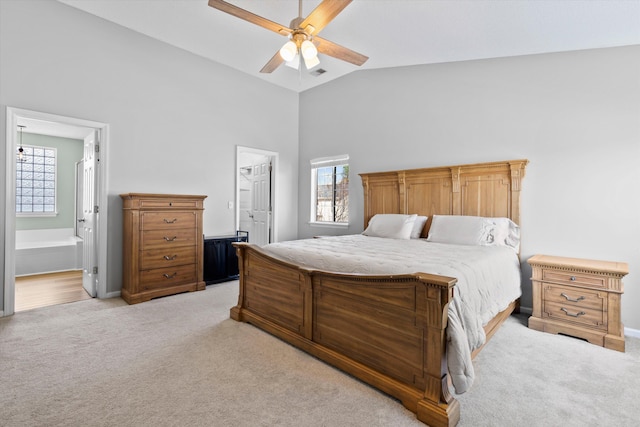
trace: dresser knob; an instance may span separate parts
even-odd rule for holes
[[[164,218],[164,222],[168,224],[171,224],[176,222],[177,220],[177,218],[175,218],[171,220]]]
[[[176,237],[178,236],[175,236],[171,238],[165,236],[163,237],[164,239],[165,240],[169,242],[173,241],[178,238]]]
[[[165,255],[164,258],[164,259],[169,261],[172,260],[176,259],[177,255],[169,256]]]
[[[571,276],[570,279],[571,281],[575,281],[576,279],[576,277],[575,276]]]
[[[170,279],[174,278],[177,274],[177,272],[175,272],[171,275],[164,273],[163,275],[166,279]]]

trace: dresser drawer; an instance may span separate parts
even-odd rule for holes
[[[160,230],[141,231],[141,239],[140,250],[159,249],[167,249],[182,246],[193,246],[197,244],[196,228],[192,229]]]
[[[195,212],[181,212],[161,211],[159,212],[145,212],[141,213],[140,224],[140,228],[143,230],[165,229],[190,228],[195,228],[197,224]]]
[[[167,208],[168,209],[202,209],[203,204],[202,200],[192,199],[187,199],[185,200],[168,198],[166,199],[139,199],[139,208],[142,209]]]
[[[607,313],[603,311],[584,307],[579,307],[566,304],[544,301],[543,318],[549,318],[569,323],[573,323],[581,325],[603,329],[607,329]]]
[[[173,287],[171,286],[187,283],[195,282],[197,278],[196,269],[196,265],[182,265],[182,266],[145,270],[141,271],[140,277],[139,290],[140,292]]]
[[[545,281],[576,286],[584,286],[596,288],[606,288],[606,281],[604,277],[582,273],[576,273],[560,271],[548,269],[543,269],[542,274],[542,280]]]
[[[543,301],[548,302],[562,304],[568,307],[587,308],[600,311],[605,311],[608,296],[607,292],[574,287],[543,284]]]
[[[174,247],[142,251],[140,258],[140,269],[145,270],[157,268],[162,268],[171,267],[179,265],[192,264],[196,263],[196,252],[192,246],[182,246],[178,247]]]

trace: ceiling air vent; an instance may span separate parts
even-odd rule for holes
[[[317,77],[325,73],[326,71],[325,69],[319,68],[310,72],[310,74],[316,77]]]

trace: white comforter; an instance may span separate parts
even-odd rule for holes
[[[482,345],[486,339],[483,326],[496,315],[521,295],[520,263],[516,252],[508,246],[466,246],[427,242],[423,239],[401,240],[355,235],[291,241],[271,244],[263,247],[264,250],[300,265],[325,271],[366,274],[399,274],[423,272],[458,278],[453,301],[449,306],[447,334],[448,340],[447,355],[449,370],[456,393],[463,393],[472,385],[474,373],[470,352]]]

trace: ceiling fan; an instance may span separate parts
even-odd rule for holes
[[[284,62],[294,68],[298,68],[302,58],[308,70],[320,63],[317,57],[318,52],[359,66],[366,62],[368,57],[359,53],[317,36],[320,31],[344,9],[353,0],[323,0],[306,18],[302,18],[302,0],[299,0],[299,10],[298,17],[294,18],[288,27],[262,17],[222,0],[209,0],[209,6],[277,33],[288,37],[289,41],[274,55],[260,71],[262,73],[271,73]]]

